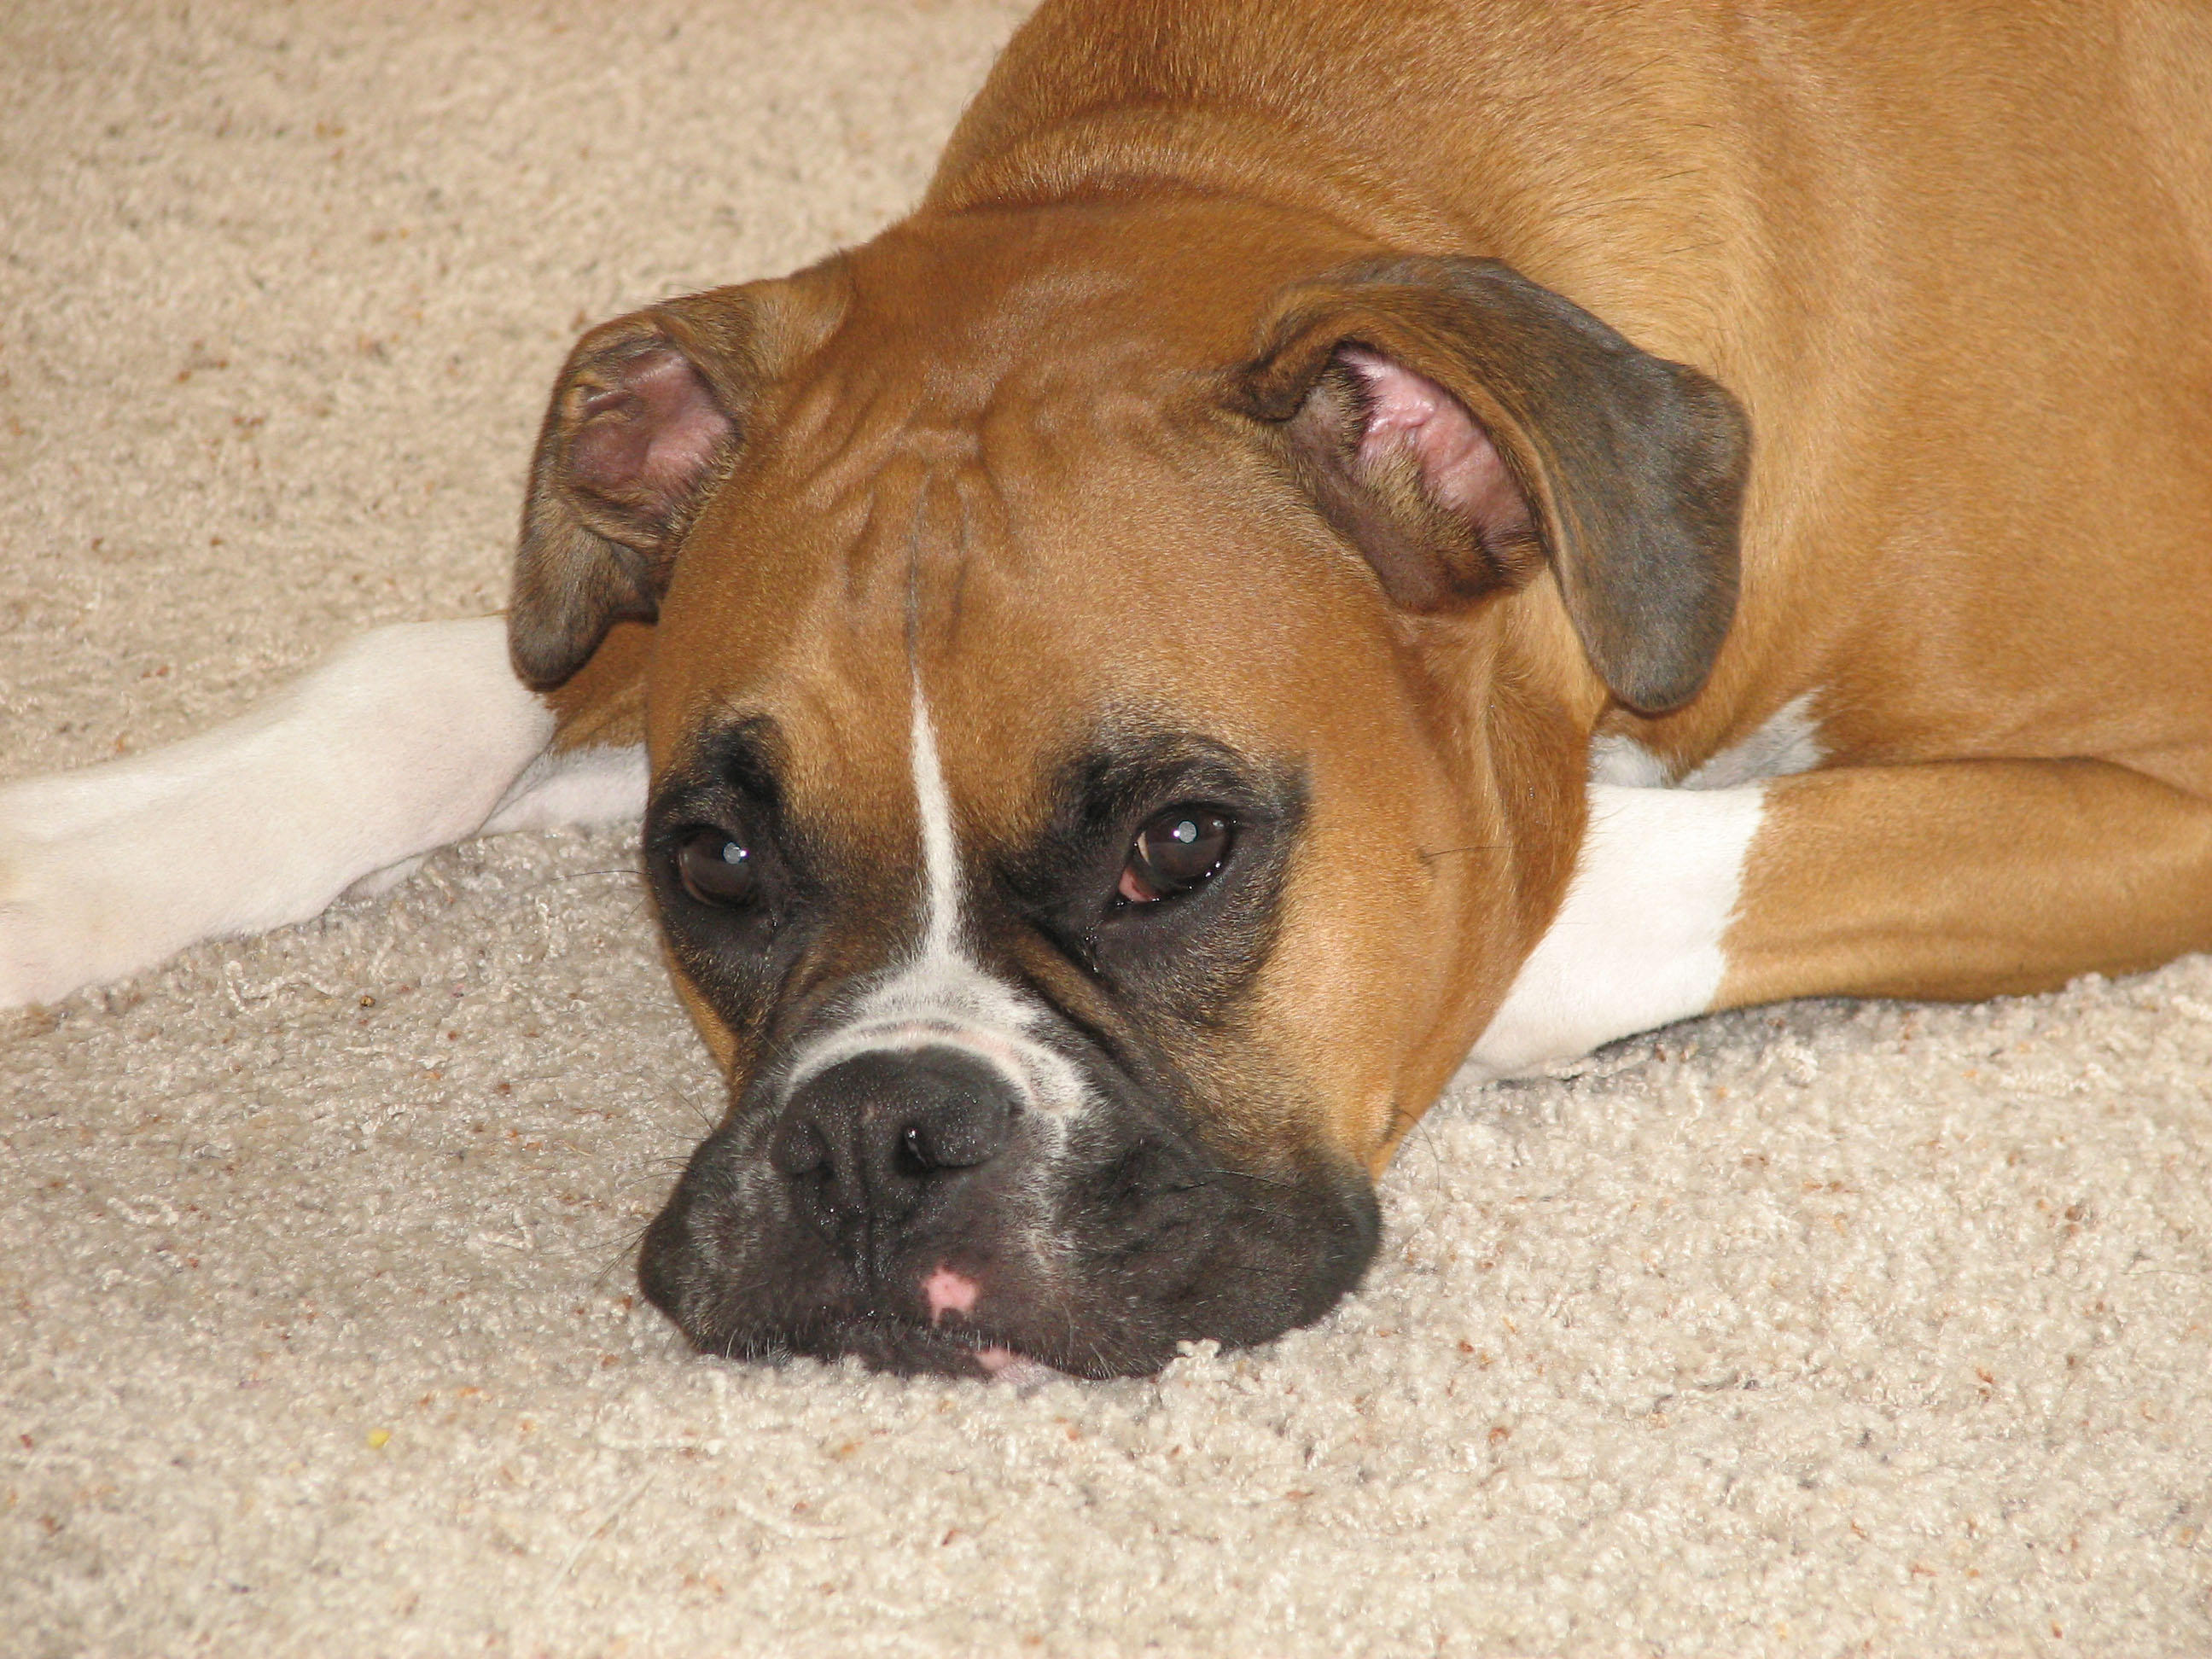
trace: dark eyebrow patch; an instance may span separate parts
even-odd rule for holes
[[[787,760],[781,730],[771,716],[756,714],[696,737],[655,788],[648,816],[659,820],[685,809],[706,810],[734,796],[773,817],[781,817],[786,797],[781,781]]]
[[[1001,859],[1000,873],[1015,896],[1035,914],[1056,909],[1066,893],[1071,872],[1095,862],[1120,862],[1122,839],[1148,811],[1181,802],[1203,802],[1224,807],[1250,830],[1276,838],[1294,827],[1303,813],[1304,787],[1302,769],[1291,763],[1252,757],[1218,739],[1161,723],[1122,719],[1101,727],[1056,769],[1048,789],[1048,811],[1045,823],[1027,845]]]
[[[1053,792],[1052,828],[1072,839],[1117,830],[1149,807],[1181,800],[1206,800],[1237,808],[1257,823],[1278,818],[1297,792],[1288,785],[1285,769],[1254,760],[1224,742],[1200,734],[1144,726],[1121,726],[1102,733],[1061,769]]]

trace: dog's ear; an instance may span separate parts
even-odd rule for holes
[[[603,324],[580,338],[561,372],[538,439],[524,511],[508,614],[509,654],[520,678],[541,690],[562,684],[582,665],[617,620],[654,620],[677,550],[694,511],[735,448],[754,370],[751,310],[743,289],[726,289],[676,300]]]
[[[1642,351],[1588,313],[1492,260],[1398,259],[1366,262],[1285,292],[1263,322],[1260,355],[1236,374],[1234,399],[1263,422],[1325,518],[1358,550],[1394,603],[1414,611],[1445,611],[1499,586],[1517,586],[1548,561],[1589,661],[1617,700],[1640,713],[1660,713],[1686,704],[1704,685],[1733,617],[1737,588],[1739,519],[1748,460],[1748,427],[1735,400],[1703,374]]]

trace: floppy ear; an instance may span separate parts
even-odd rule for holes
[[[1733,617],[1737,588],[1739,519],[1748,460],[1748,425],[1730,394],[1698,371],[1644,352],[1586,312],[1493,260],[1410,258],[1365,262],[1288,291],[1262,325],[1262,352],[1238,374],[1238,399],[1276,431],[1282,452],[1325,518],[1358,550],[1394,603],[1416,612],[1445,611],[1500,586],[1518,586],[1548,561],[1589,661],[1618,701],[1644,714],[1680,708],[1703,687]]]
[[[538,690],[559,685],[580,668],[617,619],[653,620],[678,546],[695,508],[735,448],[747,389],[753,380],[751,314],[742,289],[725,289],[674,301],[601,325],[580,338],[561,372],[538,442],[524,512],[508,614],[509,653],[519,676]]]

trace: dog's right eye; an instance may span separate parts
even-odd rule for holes
[[[677,874],[686,892],[700,903],[722,908],[741,908],[752,901],[758,883],[751,852],[743,842],[723,830],[708,829],[691,832],[679,842],[676,854]]]
[[[1226,863],[1236,842],[1236,823],[1224,812],[1203,805],[1176,807],[1156,815],[1138,830],[1116,887],[1118,902],[1146,906],[1191,892],[1213,878]]]

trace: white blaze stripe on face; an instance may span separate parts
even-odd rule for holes
[[[932,716],[917,673],[911,690],[910,761],[923,857],[925,928],[917,965],[937,963],[959,963],[958,934],[961,920],[961,885],[954,828]]]
[[[955,828],[931,713],[917,674],[911,692],[910,761],[921,849],[921,928],[909,957],[865,995],[848,1022],[802,1048],[781,1084],[786,1099],[811,1078],[860,1054],[947,1047],[964,1050],[1000,1073],[1025,1104],[1066,1114],[1082,1103],[1085,1086],[1075,1066],[1031,1035],[1044,1016],[1032,1000],[981,968],[970,955],[965,935],[964,898]]]
[[[1512,1076],[1578,1056],[1607,1042],[1709,1011],[1726,970],[1722,940],[1740,899],[1744,862],[1764,813],[1765,784],[1723,789],[1637,788],[1594,783],[1589,788],[1589,823],[1567,898],[1468,1059],[1489,1077]]]

